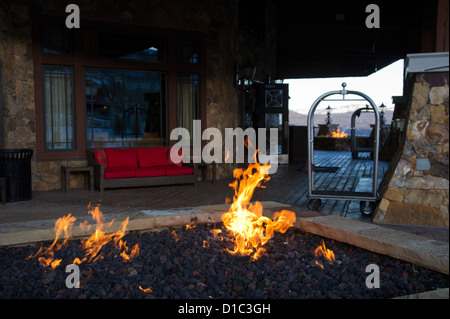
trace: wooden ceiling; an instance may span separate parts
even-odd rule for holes
[[[426,51],[426,42],[433,42],[432,38],[436,27],[437,0],[418,1],[396,0],[380,0],[302,1],[281,0],[277,2],[277,71],[282,78],[302,78],[356,76],[366,76],[406,56],[406,54]],[[372,12],[366,13],[366,6],[371,3],[377,3],[380,14],[380,28],[367,28],[366,19]]]

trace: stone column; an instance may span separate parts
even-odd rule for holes
[[[383,192],[381,200],[374,215],[374,222],[426,225],[433,226],[449,226],[449,99],[448,72],[440,73],[420,73],[413,76],[411,86],[411,94],[408,104],[408,115],[406,121],[404,140],[391,163],[390,168],[382,183]]]

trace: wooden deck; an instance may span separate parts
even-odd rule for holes
[[[370,197],[374,197],[373,187],[374,175],[374,162],[370,157],[370,152],[360,153],[357,159],[353,159],[350,152],[319,152],[315,151],[315,160],[316,166],[330,166],[341,167],[334,173],[315,173],[315,189],[321,191],[326,194],[333,194],[345,196],[356,197],[362,196]],[[339,210],[340,205],[342,205],[339,215],[344,216],[348,214],[359,214],[359,204],[358,200],[338,200],[342,203],[337,203],[336,200],[326,200],[323,204],[322,212],[327,210],[336,214]],[[389,162],[382,161],[378,161],[378,168],[377,185],[379,185],[385,174],[389,166]]]
[[[0,223],[58,218],[70,213],[75,216],[86,216],[88,211],[87,207],[89,203],[101,205],[101,209],[104,214],[111,214],[132,213],[144,210],[194,207],[226,203],[226,198],[233,198],[234,192],[229,185],[234,179],[218,179],[213,185],[210,181],[199,182],[197,186],[187,185],[175,185],[118,189],[113,189],[102,192],[96,191],[92,192],[82,189],[74,189],[67,193],[60,190],[44,192],[34,192],[31,200],[8,203],[0,207]],[[316,189],[326,192],[337,191],[365,191],[366,184],[371,185],[372,181],[373,162],[369,153],[360,153],[359,159],[352,159],[350,151],[315,151],[315,166],[340,167],[336,172],[315,172]],[[251,200],[264,201],[274,201],[302,208],[307,208],[308,198],[308,176],[304,171],[305,163],[292,163],[288,165],[279,165],[276,173],[270,176],[270,180],[264,184],[265,188],[257,188]],[[369,218],[361,216],[359,208],[359,201],[339,200],[328,200],[322,200],[320,211],[327,214],[338,215],[349,218],[370,221]],[[379,162],[379,182],[390,164],[386,162]]]
[[[360,152],[357,159],[352,159],[351,152],[345,151],[322,151],[316,150],[314,153],[314,163],[316,167],[314,177],[314,184],[315,194],[321,194],[325,197],[329,195],[339,194],[351,196],[368,195],[372,195],[373,171],[373,166],[374,162],[370,157],[370,153]],[[308,176],[304,169],[305,163],[295,163],[287,166],[282,166],[267,184],[267,190],[272,190],[271,199],[269,194],[264,191],[258,190],[255,194],[254,199],[263,200],[273,200],[300,207],[307,207],[309,197]],[[360,211],[360,201],[356,200],[321,199],[322,203],[320,207],[320,211],[326,213],[355,219],[368,218],[361,216]],[[378,161],[378,176],[377,180],[378,186],[389,166],[389,162]],[[331,171],[320,172],[317,167],[321,167],[338,168],[335,172]],[[285,191],[274,191],[273,188],[279,188]]]

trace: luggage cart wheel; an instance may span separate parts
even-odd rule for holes
[[[360,204],[360,211],[361,215],[367,217],[371,217],[374,212],[375,208],[375,203],[373,202],[365,201],[361,201]]]
[[[309,210],[319,211],[322,204],[321,199],[310,199],[307,204],[307,206]]]

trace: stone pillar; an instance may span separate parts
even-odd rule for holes
[[[420,73],[413,75],[410,85],[411,92],[408,104],[408,113],[403,140],[380,187],[382,194],[381,200],[374,215],[374,222],[436,226],[449,226],[449,100],[448,71],[439,73]]]

